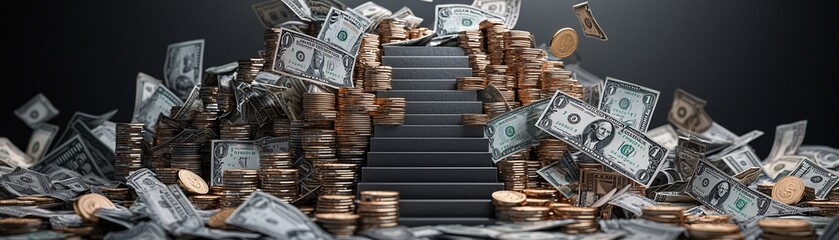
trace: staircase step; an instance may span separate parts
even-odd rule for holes
[[[458,47],[416,47],[394,46],[384,46],[384,56],[464,56],[466,55],[462,48]]]
[[[477,101],[477,91],[446,90],[392,90],[388,91],[380,91],[376,92],[376,96],[380,98],[391,97],[400,98],[405,98],[406,101]]]
[[[478,101],[406,101],[406,114],[460,114],[471,113],[478,114],[482,113],[482,102]]]
[[[401,68],[393,67],[392,70],[392,78],[395,79],[455,79],[461,77],[472,76],[472,68]]]
[[[383,56],[381,60],[383,65],[393,67],[406,67],[429,68],[441,67],[448,68],[470,68],[468,56]]]
[[[404,125],[461,125],[462,114],[405,114],[405,120]]]
[[[398,218],[399,225],[411,227],[419,226],[436,225],[463,225],[468,226],[489,225],[495,223],[495,219],[491,218]],[[464,237],[463,239],[476,239],[472,238]],[[447,239],[455,239],[455,238],[449,238]],[[462,238],[456,238],[457,240]]]
[[[497,181],[497,177],[498,173],[496,167],[362,167],[362,182],[493,182]]]
[[[372,137],[370,140],[370,152],[489,152],[489,142],[487,138],[408,138],[386,137]]]
[[[492,167],[491,152],[368,152],[367,157],[367,166],[370,167]]]
[[[383,183],[361,182],[358,185],[358,191],[378,190],[389,191],[398,191],[401,199],[489,199],[493,192],[504,189],[504,183]]]
[[[379,125],[375,125],[373,135],[375,137],[484,137],[484,126],[446,125],[403,125],[399,126]]]
[[[394,79],[391,81],[392,89],[395,90],[456,90],[456,79]]]
[[[491,218],[495,216],[494,207],[490,199],[399,199],[400,212],[400,218],[427,217],[484,217]]]

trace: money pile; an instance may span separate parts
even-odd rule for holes
[[[322,194],[318,196],[317,204],[315,210],[317,214],[324,213],[355,213],[355,195],[340,195]]]
[[[194,195],[189,197],[189,198],[193,205],[198,209],[206,210],[219,209],[222,197],[215,195]]]
[[[176,125],[169,121],[161,121],[164,119],[160,118],[155,126],[155,129],[153,141],[154,146],[158,146],[168,142],[181,132],[184,130],[180,126]],[[165,165],[159,166],[155,167],[164,167],[168,166],[168,163],[160,163]],[[172,112],[177,112],[175,108],[173,106]]]
[[[727,239],[746,239],[740,232],[740,230],[737,225],[733,224],[713,224],[701,223],[699,224],[692,224],[687,227],[690,238],[694,240]]]
[[[470,30],[466,31],[462,31],[458,33],[458,42],[460,47],[464,49],[467,54],[478,53],[483,53],[484,46],[483,43],[482,35],[481,31],[477,30]]]
[[[271,131],[271,135],[275,137],[290,137],[291,122],[290,120],[286,118],[287,119],[274,119],[272,125]]]
[[[394,18],[385,18],[379,23],[377,31],[380,38],[379,40],[381,44],[393,43],[400,42],[404,41],[408,39],[408,35],[406,30],[407,24],[405,20]]]
[[[561,68],[562,62],[553,62],[558,65],[544,69],[540,78],[540,82],[542,94],[543,97],[550,97],[558,90],[568,93],[573,97],[580,99],[583,99],[584,90],[582,85],[580,85],[578,81],[572,78],[572,71],[566,71]]]
[[[470,126],[485,126],[489,120],[489,118],[487,114],[462,114],[461,118],[461,122],[463,125]]]
[[[262,191],[275,197],[290,202],[297,198],[299,185],[298,181],[299,177],[299,173],[297,169],[293,169],[287,168],[283,169],[277,168],[270,169],[266,168],[259,169],[259,186]]]
[[[460,90],[480,90],[484,89],[486,85],[484,79],[480,77],[459,77],[456,79],[457,89]]]
[[[257,190],[257,186],[259,186],[259,175],[257,170],[241,169],[229,169],[223,171],[223,181],[222,186],[223,188],[221,204],[222,207],[236,207],[246,201],[249,195]]]
[[[518,207],[524,205],[527,198],[525,194],[516,191],[504,190],[499,191],[492,192],[492,202],[495,208],[496,218],[502,221],[511,221],[511,212],[513,207]]]
[[[338,195],[353,195],[357,185],[360,180],[359,171],[360,173],[360,168],[357,164],[345,163],[316,163],[315,165],[318,170],[318,174],[322,182],[321,183],[320,194]]]
[[[402,125],[405,119],[406,103],[404,98],[375,98],[375,104],[379,107],[373,115],[373,123],[376,125]]]
[[[379,36],[372,34],[365,34],[360,45],[359,52],[356,58],[356,62],[354,67],[353,76],[354,86],[359,87],[364,87],[366,90],[365,79],[366,66],[371,63],[381,63],[381,58]]]
[[[202,164],[206,162],[204,157],[201,153],[202,143],[185,142],[183,143],[174,143],[170,144],[171,152],[170,168],[177,169],[183,169],[191,171],[195,173],[203,174],[203,169]]]
[[[574,219],[579,222],[565,226],[562,230],[565,233],[571,234],[592,233],[596,232],[598,230],[597,219],[597,209],[588,207],[576,207],[573,206],[569,207],[560,207],[553,209],[553,212],[558,219]]]
[[[372,122],[370,116],[370,112],[375,111],[375,95],[370,93],[364,93],[362,89],[358,88],[340,88],[338,94],[338,114],[335,125],[338,148],[338,153],[339,161],[359,162],[363,162],[369,141],[369,137],[372,136]]]
[[[473,76],[478,77],[486,77],[486,68],[490,63],[487,59],[487,55],[482,52],[472,52],[467,54],[470,65],[472,69]]]
[[[393,89],[391,84],[392,76],[392,68],[389,66],[383,66],[376,62],[369,62],[364,65],[364,90],[367,92],[371,92],[387,90]]]
[[[360,217],[359,215],[350,213],[319,213],[315,215],[317,223],[328,232],[336,237],[349,237],[355,234],[358,229],[358,224]]]
[[[253,134],[254,130],[252,125],[246,124],[222,124],[219,129],[219,139],[238,140],[249,140],[253,138]]]
[[[521,191],[527,196],[526,205],[529,206],[549,206],[559,200],[559,194],[558,190],[551,188],[552,189],[542,188],[528,188]]]
[[[262,58],[252,58],[248,59],[242,59],[238,61],[238,68],[236,78],[236,80],[249,83],[253,82],[254,79],[258,73],[262,70],[265,65],[265,60]]]
[[[562,160],[564,154],[569,151],[567,143],[557,139],[544,138],[539,140],[539,145],[535,147],[535,151],[537,158],[541,163],[542,167],[547,166],[557,161]],[[573,161],[571,158],[566,161]]]
[[[391,191],[363,191],[359,193],[359,197],[357,209],[358,215],[360,215],[360,230],[363,230],[373,228],[385,228],[398,226],[397,224],[399,213],[399,193]]]
[[[793,239],[816,239],[817,237],[814,229],[808,221],[796,219],[763,219],[758,222],[758,225],[762,231],[761,238],[768,240]]]
[[[647,206],[642,208],[643,213],[642,218],[648,220],[663,223],[677,225],[684,225],[686,221],[685,213],[684,208],[680,207],[672,206]]]
[[[121,123],[116,125],[116,132],[117,136],[116,141],[116,157],[114,165],[117,179],[125,179],[129,173],[143,167],[144,150],[143,146],[144,125],[141,123],[131,123],[125,124]]]
[[[293,165],[293,154],[289,152],[261,152],[259,162],[261,169],[295,169]]]

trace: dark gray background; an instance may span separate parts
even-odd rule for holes
[[[589,3],[594,14],[609,38],[607,42],[581,37],[578,49],[584,68],[601,77],[611,76],[660,90],[661,95],[651,128],[665,123],[674,88],[682,88],[708,101],[706,109],[715,121],[740,135],[756,128],[767,133],[752,144],[762,157],[770,150],[776,125],[809,118],[806,144],[820,144],[838,147],[836,123],[836,78],[833,73],[837,70],[836,1],[678,1],[670,0],[604,1],[596,0]],[[25,149],[31,130],[11,112],[39,92],[43,92],[62,113],[50,122],[64,127],[75,110],[99,115],[114,108],[121,109],[112,121],[128,122],[132,114],[136,74],[141,71],[161,79],[166,46],[171,43],[201,38],[206,39],[204,68],[254,56],[263,46],[263,28],[250,6],[260,1],[249,0],[38,1],[2,1],[2,53],[3,83],[0,105],[0,136],[8,137],[21,149]],[[572,8],[578,1],[524,0],[517,28],[530,31],[537,37],[538,43],[547,42],[555,31],[563,27],[571,27],[582,33]],[[407,4],[430,26],[433,22],[433,8],[436,3],[469,3],[473,0],[423,2],[418,0],[396,1],[382,0],[378,3],[394,11]],[[347,6],[354,7],[365,1],[345,0]]]

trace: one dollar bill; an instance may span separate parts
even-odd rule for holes
[[[459,4],[441,4],[436,6],[435,13],[435,32],[438,36],[442,36],[456,34],[461,31],[472,30],[478,30],[480,22],[491,18],[498,19],[503,21],[503,17],[491,13],[472,6]]]
[[[539,115],[549,102],[547,98],[524,106],[520,107],[491,119],[485,126],[485,134],[488,138],[493,161],[496,163],[508,156],[522,150],[538,144],[538,138],[544,134],[542,130],[538,129],[535,125]]]
[[[804,182],[805,186],[810,187],[814,189],[816,198],[821,199],[825,199],[839,182],[839,177],[836,173],[822,167],[812,160],[808,158],[804,158],[790,174],[790,176],[795,176],[800,178]]]
[[[211,175],[211,185],[216,186],[221,185],[223,181],[223,174],[224,170],[233,169],[259,169],[259,159],[260,147],[256,145],[253,141],[231,140],[211,140],[211,147],[212,151],[211,158],[211,164],[212,168]]]
[[[607,77],[599,106],[600,110],[610,114],[622,120],[624,124],[641,132],[646,132],[649,126],[652,115],[658,101],[660,92],[656,90],[610,77]]]
[[[272,70],[279,73],[291,75],[318,84],[325,84],[334,88],[347,87],[353,87],[352,74],[354,67],[355,57],[349,53],[335,46],[305,34],[282,28],[279,34],[278,46],[274,54],[274,66],[272,66]]]
[[[667,155],[667,149],[649,138],[637,130],[627,126],[619,120],[600,110],[558,90],[551,99],[549,104],[540,116],[536,126],[549,134],[571,145],[587,155],[627,177],[647,187],[651,185],[656,172],[660,170]]]
[[[343,11],[335,8],[331,8],[328,13],[325,21],[322,26],[318,36],[318,39],[334,45],[348,52],[354,56],[358,53],[361,41],[367,29],[371,23],[371,20],[353,11]]]

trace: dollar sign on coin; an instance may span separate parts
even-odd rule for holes
[[[578,43],[578,36],[575,30],[571,28],[566,28],[561,29],[555,33],[552,39],[550,48],[552,53],[559,58],[564,58],[570,56],[576,50]]]

